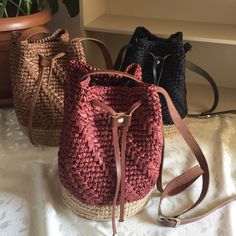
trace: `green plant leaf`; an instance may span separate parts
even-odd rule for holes
[[[32,1],[30,0],[25,0],[26,12],[27,15],[30,15],[31,13]]]
[[[8,0],[3,0],[0,6],[0,18],[3,18],[6,7]]]
[[[58,0],[48,0],[48,1],[52,14],[56,14],[54,13],[58,12],[59,8]]]
[[[77,16],[79,12],[79,0],[63,0],[63,2],[65,5],[71,17]]]
[[[21,5],[23,0],[19,0],[19,2],[17,5],[13,0],[9,0],[9,2],[15,6],[17,10],[16,12],[16,16],[18,16],[20,12],[22,12],[24,16],[26,14],[24,10],[21,8]]]

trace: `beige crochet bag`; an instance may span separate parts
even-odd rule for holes
[[[13,100],[18,120],[24,133],[29,136],[31,142],[51,146],[55,146],[59,144],[61,131],[61,127],[63,119],[64,103],[64,86],[68,73],[68,64],[70,60],[75,59],[80,60],[85,62],[85,55],[81,41],[85,40],[89,40],[97,44],[105,55],[110,64],[108,67],[112,67],[110,55],[103,43],[95,39],[79,38],[70,40],[68,32],[63,29],[57,29],[54,33],[50,34],[46,28],[42,27],[35,28],[27,30],[22,33],[17,31],[12,33],[12,40],[10,58],[13,95]],[[36,36],[41,36],[41,39],[35,39]],[[43,33],[48,35],[42,37]]]

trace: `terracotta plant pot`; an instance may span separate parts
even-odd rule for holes
[[[12,106],[12,94],[10,77],[9,60],[10,40],[11,36],[11,32],[15,30],[22,30],[34,27],[43,25],[47,23],[51,20],[51,15],[50,10],[47,9],[40,12],[31,15],[15,17],[5,18],[0,18],[0,108]]]

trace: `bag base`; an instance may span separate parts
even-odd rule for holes
[[[75,197],[60,183],[60,187],[62,194],[63,200],[67,206],[73,210],[76,214],[84,218],[97,221],[108,221],[112,219],[112,206],[104,205],[106,206],[92,206],[84,203],[79,200]],[[125,212],[124,217],[126,218],[136,214],[144,208],[151,196],[153,189],[151,189],[151,191],[142,199],[133,202],[127,203],[125,205]],[[119,206],[117,206],[116,213],[116,217],[119,217]]]
[[[32,135],[33,141],[35,144],[39,144],[47,146],[58,146],[60,142],[61,130],[62,129],[51,129],[53,130],[37,129],[33,128],[32,131]],[[19,124],[21,129],[26,136],[29,137],[28,128],[29,127],[24,126],[20,124]]]

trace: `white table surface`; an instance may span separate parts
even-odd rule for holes
[[[33,146],[21,131],[18,125],[14,110],[1,109],[0,114],[0,236],[98,236],[111,235],[111,222],[97,222],[84,219],[76,215],[63,203],[58,186],[57,171],[57,147],[51,147]],[[187,215],[192,216],[202,213],[231,196],[236,195],[236,116],[231,114],[226,116],[204,119],[188,119],[186,123],[199,143],[207,159],[210,170],[210,187],[207,195],[202,204]],[[144,209],[136,215],[127,219],[122,223],[118,223],[118,236],[172,236],[176,235],[187,236],[227,236],[236,235],[236,203],[234,202],[226,206],[197,222],[175,228],[166,228],[157,224],[157,204],[159,200],[159,193],[154,191],[151,199]],[[179,134],[173,134],[165,139],[165,154],[164,183],[195,164],[193,155]],[[165,202],[164,210],[172,213],[189,204],[199,194],[201,186],[200,178],[189,190]]]

